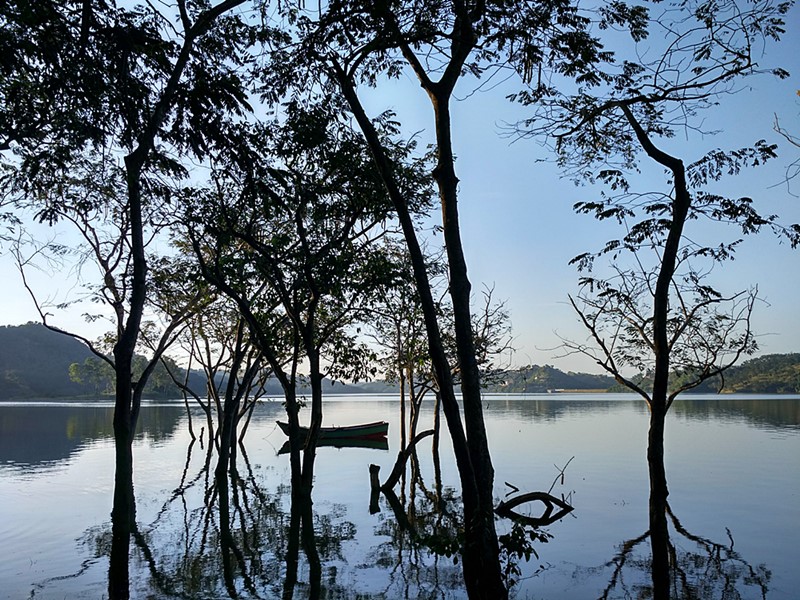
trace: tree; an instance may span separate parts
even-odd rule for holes
[[[124,305],[117,303],[118,329],[113,351],[116,382],[115,418],[116,468],[113,516],[117,571],[112,565],[109,593],[113,597],[127,597],[127,560],[130,535],[135,526],[131,447],[141,400],[133,376],[132,365],[147,297],[147,260],[145,252],[145,208],[157,199],[153,195],[160,177],[187,174],[169,151],[203,156],[210,146],[224,141],[222,122],[230,111],[241,113],[246,107],[245,95],[236,68],[242,64],[242,50],[251,38],[239,17],[226,14],[245,0],[224,0],[216,5],[180,0],[159,10],[150,4],[121,8],[111,4],[76,0],[68,2],[4,3],[1,14],[4,34],[0,42],[5,46],[0,100],[4,108],[0,129],[0,150],[14,152],[13,184],[27,199],[60,199],[49,192],[70,177],[75,161],[81,162],[86,152],[111,164],[122,158],[121,174],[124,187],[123,220],[126,225],[130,271],[126,273]],[[38,217],[53,221],[59,214],[56,206],[44,202]]]
[[[363,376],[372,356],[349,329],[378,292],[378,284],[393,275],[375,240],[387,235],[384,225],[390,209],[378,175],[361,139],[350,129],[333,99],[319,105],[287,104],[285,114],[278,119],[242,129],[241,152],[224,155],[208,189],[189,191],[195,199],[186,216],[189,237],[205,278],[221,293],[232,299],[248,325],[251,337],[283,388],[290,431],[293,498],[310,504],[317,434],[323,419],[323,378],[328,372],[351,379]],[[310,433],[305,439],[300,437],[296,387],[299,365],[306,361],[311,385]],[[407,185],[426,188],[413,168],[408,169]],[[396,147],[397,154],[407,153],[407,148]]]
[[[115,377],[113,368],[107,362],[95,357],[89,357],[82,363],[72,363],[69,367],[69,379],[78,383],[92,384],[96,394],[114,394]],[[179,391],[170,376],[170,372],[178,373],[178,367],[173,360],[163,355],[148,379],[148,383],[143,390],[143,396],[168,397],[175,394]],[[140,378],[145,369],[149,366],[150,360],[141,355],[137,355],[134,360],[134,370],[136,378]]]
[[[229,299],[218,296],[192,315],[177,343],[187,363],[186,376],[181,370],[169,368],[168,373],[174,383],[182,392],[186,406],[190,435],[195,439],[189,405],[189,397],[201,408],[205,415],[209,441],[220,445],[227,404],[232,404],[227,410],[233,421],[228,442],[232,445],[235,440],[242,442],[253,411],[257,403],[267,393],[267,384],[272,373],[249,335],[246,322]],[[187,376],[190,369],[199,367],[205,376],[205,386],[203,390],[196,390],[191,386]],[[239,430],[239,424],[243,418],[245,422]]]
[[[523,124],[524,135],[550,134],[561,166],[578,180],[603,181],[614,193],[598,202],[578,202],[576,210],[603,219],[616,219],[627,228],[623,238],[609,242],[599,253],[585,253],[573,260],[582,270],[591,270],[596,255],[610,255],[616,263],[610,277],[582,276],[579,300],[570,299],[589,334],[589,344],[567,342],[567,350],[587,354],[624,385],[642,396],[651,410],[647,452],[651,487],[650,520],[655,598],[668,597],[669,570],[666,511],[667,486],[663,460],[665,416],[676,395],[728,370],[741,357],[757,349],[749,324],[756,292],[747,290],[726,296],[707,283],[708,265],[730,259],[739,241],[715,245],[695,241],[684,233],[689,221],[701,218],[738,225],[745,235],[769,227],[794,245],[800,242],[800,228],[780,226],[776,216],[761,216],[749,198],[730,199],[701,189],[725,176],[773,158],[775,147],[759,141],[752,147],[726,152],[716,149],[690,165],[658,145],[653,139],[673,136],[677,127],[696,128],[693,118],[700,109],[711,107],[718,97],[733,90],[737,78],[758,73],[754,43],[780,39],[789,3],[754,2],[743,8],[732,2],[717,3],[693,2],[666,9],[650,20],[649,30],[665,38],[661,55],[648,62],[646,52],[630,53],[637,59],[620,61],[618,73],[605,73],[596,81],[572,94],[553,88],[537,88],[518,97],[525,103],[538,103],[534,116]],[[633,194],[627,172],[636,169],[641,152],[666,170],[670,193]],[[644,389],[625,373],[631,367],[652,377],[651,389]],[[674,371],[683,377],[679,386],[669,384]],[[618,266],[621,256],[630,257],[630,266]],[[645,251],[654,251],[654,261],[644,257]],[[773,73],[784,78],[787,72],[774,68]]]
[[[365,326],[369,336],[377,347],[380,367],[384,378],[387,382],[397,382],[399,386],[401,431],[400,436],[401,451],[405,449],[409,440],[413,439],[417,428],[418,410],[427,394],[436,391],[427,348],[427,341],[420,300],[413,279],[413,272],[405,245],[396,240],[387,240],[385,252],[396,265],[396,277],[383,288],[374,306],[370,307]],[[426,260],[428,272],[440,282],[446,274],[446,268],[440,256],[431,256]],[[439,433],[438,422],[439,411],[435,410],[435,435],[437,442]],[[437,311],[444,312],[443,302],[438,301]]]
[[[507,595],[501,576],[493,511],[493,470],[482,416],[479,368],[476,361],[470,304],[471,291],[458,221],[458,181],[455,170],[450,105],[456,85],[468,74],[476,76],[499,65],[515,65],[525,71],[550,69],[579,78],[593,78],[598,64],[609,58],[589,31],[592,19],[570,3],[487,3],[479,2],[427,2],[423,10],[414,2],[380,2],[333,3],[317,13],[292,6],[285,12],[296,33],[293,43],[275,54],[267,74],[265,87],[276,94],[293,93],[291,84],[301,71],[327,91],[333,82],[341,91],[367,141],[396,210],[407,243],[422,304],[435,376],[457,459],[462,488],[467,534],[462,556],[467,587],[472,597],[502,598]],[[395,176],[396,164],[390,160],[357,92],[360,84],[375,85],[380,77],[397,77],[406,67],[414,74],[432,104],[436,142],[436,165],[432,173],[439,191],[462,388],[464,422],[456,396],[421,249],[402,189]],[[624,5],[616,3],[600,11],[601,24],[624,24],[638,17]]]

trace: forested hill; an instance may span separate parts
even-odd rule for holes
[[[729,369],[724,375],[724,382],[723,392],[796,394],[800,393],[800,353],[765,355],[748,360]],[[720,379],[716,378],[709,381],[694,391],[701,392],[716,392],[720,384]]]
[[[107,364],[99,360],[84,344],[69,336],[52,331],[37,322],[18,326],[0,326],[0,400],[35,398],[56,398],[113,396],[113,372]],[[156,368],[144,392],[145,396],[162,398],[179,397],[180,393],[163,368]],[[189,382],[190,386],[198,390],[204,389],[204,379],[193,374]],[[74,364],[80,365],[78,381],[70,377],[70,367]],[[138,355],[134,360],[134,370],[146,360]]]
[[[722,393],[765,393],[800,394],[800,353],[766,355],[751,359],[733,367],[726,371],[724,379],[714,378],[692,391],[696,393],[716,393],[720,387],[720,382],[724,383]],[[551,391],[605,391],[624,392],[629,390],[619,385],[610,377],[573,372],[565,373],[551,366],[531,366],[516,370],[508,371],[500,377],[500,383],[490,385],[486,388],[488,392],[537,393]],[[680,382],[680,377],[674,377],[674,383]],[[638,381],[647,387],[646,381],[640,379]]]
[[[554,391],[605,391],[611,388],[615,383],[614,379],[609,376],[570,372],[564,372],[550,365],[540,366],[534,365],[515,370],[508,370],[497,376],[496,381],[488,384],[485,388],[488,393],[544,393]]]
[[[75,396],[91,394],[92,386],[71,381],[69,375],[69,366],[74,362],[82,362],[93,355],[86,346],[73,338],[50,331],[40,324],[30,323],[20,326],[0,326],[0,399],[44,397]]]
[[[83,344],[67,336],[55,333],[35,322],[19,326],[0,326],[0,400],[32,398],[91,396],[100,393],[96,382],[80,384],[70,380],[69,371],[71,363],[81,363],[93,356]],[[501,373],[485,388],[488,393],[543,393],[559,391],[624,391],[608,376],[562,371],[550,365],[540,366],[534,365]],[[760,393],[800,393],[800,353],[767,355],[748,360],[726,372],[723,392]],[[326,393],[361,393],[392,392],[395,388],[383,382],[351,385],[336,384],[326,381]],[[149,396],[178,397],[178,390],[162,382],[160,388],[147,391]],[[698,392],[717,392],[720,380],[712,380],[693,391]],[[198,374],[191,382],[193,389],[204,389],[202,378]],[[268,387],[268,394],[278,395],[282,392],[276,382]]]
[[[85,345],[71,337],[51,331],[36,322],[18,326],[0,326],[0,400],[35,398],[58,398],[107,396],[113,394],[113,373],[88,350]],[[179,389],[172,384],[164,370],[156,368],[144,392],[145,397],[176,398],[181,396]],[[329,393],[356,393],[364,391],[356,387],[332,382],[326,379],[324,383]],[[205,390],[205,378],[200,372],[190,373],[189,386],[196,391]],[[78,383],[70,379],[70,367],[74,362],[85,367],[80,370],[85,383]],[[267,384],[267,395],[281,395],[282,390],[276,379]],[[101,366],[86,367],[85,362],[88,358],[93,365]],[[299,387],[299,393],[309,393],[305,387]]]

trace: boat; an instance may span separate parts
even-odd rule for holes
[[[379,439],[387,436],[388,430],[388,422],[381,421],[371,423],[347,426],[335,427],[320,427],[318,440],[345,439]],[[289,424],[281,421],[277,421],[278,425],[287,436],[289,435]],[[308,436],[309,428],[300,426],[300,435],[304,438]]]
[[[370,438],[366,437],[356,438],[338,438],[317,440],[317,448],[326,447],[333,447],[338,449],[347,448],[355,448],[370,449],[388,451],[388,441],[386,437],[378,437]],[[290,442],[287,440],[278,451],[279,455],[290,453]]]

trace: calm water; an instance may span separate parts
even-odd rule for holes
[[[523,491],[548,491],[571,500],[575,512],[540,531],[530,561],[518,564],[513,592],[518,598],[554,599],[637,598],[647,595],[649,542],[641,537],[647,531],[646,406],[630,396],[560,396],[492,397],[486,402],[486,420],[496,472],[495,496],[501,500],[516,487]],[[800,588],[800,398],[715,397],[677,401],[668,419],[666,446],[671,510],[671,538],[682,577],[697,589],[699,598],[797,599]],[[112,410],[108,404],[3,403],[0,414],[0,598],[106,598],[113,473]],[[445,556],[432,555],[417,543],[430,532],[457,528],[455,505],[443,516],[432,508],[437,484],[429,437],[418,446],[420,480],[407,481],[400,499],[415,536],[402,529],[386,498],[381,498],[380,513],[370,514],[368,464],[380,464],[382,479],[389,475],[399,444],[397,400],[390,397],[338,397],[326,402],[325,424],[338,425],[384,419],[390,421],[390,450],[319,448],[315,471],[314,506],[317,543],[322,563],[322,585],[326,598],[463,598],[460,566]],[[218,547],[219,529],[212,495],[213,479],[204,468],[207,448],[190,444],[185,412],[180,405],[161,404],[144,406],[135,451],[135,480],[140,538],[132,547],[131,589],[133,598],[227,598]],[[285,439],[273,422],[284,414],[278,401],[259,406],[246,437],[246,455],[239,458],[240,483],[233,489],[234,525],[247,567],[235,584],[241,597],[279,598],[285,570],[289,499],[287,455],[277,454]],[[458,483],[446,435],[441,446],[442,496],[452,497]],[[311,570],[301,559],[296,597],[303,598]],[[429,426],[430,410],[421,415],[420,430]],[[498,520],[500,533],[508,531],[509,522]],[[558,471],[568,464],[562,481]]]

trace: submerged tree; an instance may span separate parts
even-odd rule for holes
[[[343,119],[334,98],[320,105],[289,104],[281,118],[242,129],[240,152],[220,156],[220,165],[207,189],[188,191],[197,200],[187,213],[188,234],[206,280],[233,301],[248,326],[251,339],[283,388],[290,434],[293,501],[310,505],[317,437],[323,416],[323,377],[327,375],[357,380],[371,368],[372,353],[357,339],[353,325],[379,292],[379,285],[394,276],[393,268],[375,241],[387,235],[386,223],[390,209],[380,180],[363,143]],[[297,385],[301,364],[307,367],[311,389],[309,435],[301,435]],[[412,166],[406,171],[406,184],[418,195],[417,206],[425,206],[427,185]],[[400,145],[394,149],[400,155],[409,151]],[[302,506],[297,514],[311,515]]]
[[[387,244],[386,251],[396,265],[398,277],[383,289],[376,304],[370,308],[365,326],[369,336],[377,348],[378,362],[384,381],[398,384],[400,400],[400,442],[401,450],[405,449],[409,440],[413,438],[418,418],[418,410],[423,400],[433,389],[433,380],[428,356],[425,330],[419,299],[413,279],[413,275],[405,246],[393,240]],[[435,257],[430,257],[427,262],[429,273],[443,275],[444,264]]]
[[[598,202],[578,202],[576,210],[602,219],[615,219],[627,229],[623,238],[609,242],[600,252],[582,254],[573,260],[587,275],[581,278],[582,292],[572,303],[589,335],[588,343],[566,342],[567,350],[586,354],[624,385],[642,396],[650,409],[648,452],[651,494],[650,514],[654,587],[657,599],[668,595],[669,559],[666,543],[666,500],[668,492],[664,467],[664,427],[666,414],[678,394],[719,375],[757,347],[749,323],[756,295],[755,289],[725,295],[707,283],[712,266],[732,257],[738,243],[703,242],[686,234],[687,222],[703,218],[739,226],[743,235],[770,228],[796,245],[800,240],[800,227],[781,227],[775,215],[761,216],[750,198],[727,198],[703,188],[748,166],[757,166],[774,156],[775,147],[759,141],[752,147],[727,152],[714,150],[687,166],[680,157],[665,150],[654,140],[673,136],[678,127],[693,128],[696,111],[713,106],[717,97],[734,90],[736,78],[757,73],[756,44],[779,39],[790,3],[754,2],[742,7],[733,1],[712,4],[700,1],[666,8],[649,22],[649,31],[663,52],[649,61],[645,50],[630,54],[637,58],[620,62],[618,73],[605,75],[593,84],[570,95],[552,87],[538,87],[519,96],[524,102],[537,105],[536,116],[522,124],[522,135],[548,134],[553,137],[560,165],[578,181],[604,181],[613,191]],[[635,169],[641,152],[666,170],[669,193],[636,194],[628,172]],[[591,274],[595,257],[607,255],[614,261],[610,276]],[[650,386],[630,376],[630,370],[649,376]],[[786,77],[785,70],[774,69],[775,75]]]
[[[228,112],[240,112],[247,107],[240,77],[233,72],[242,64],[242,51],[250,39],[241,20],[229,12],[245,0],[224,0],[217,4],[179,0],[159,8],[152,4],[118,7],[112,3],[73,0],[68,2],[4,2],[1,10],[3,55],[0,97],[4,110],[0,119],[0,150],[13,153],[10,182],[26,201],[41,202],[39,218],[53,221],[59,214],[47,200],[61,201],[57,193],[61,182],[70,179],[76,163],[87,158],[121,166],[124,200],[119,218],[126,226],[125,282],[117,282],[126,295],[113,301],[120,318],[113,350],[116,385],[115,416],[116,470],[113,515],[115,561],[112,565],[109,593],[113,597],[128,597],[127,566],[130,533],[135,527],[132,445],[141,399],[137,392],[132,367],[147,299],[146,212],[161,200],[154,193],[163,179],[187,174],[176,157],[187,153],[202,158],[210,146],[223,142],[222,124]]]
[[[203,279],[190,247],[183,241],[175,244],[178,254],[155,261],[151,286],[153,307],[157,309],[157,315],[169,319],[180,309],[187,295],[194,294],[198,296],[198,307],[189,314],[182,332],[175,343],[177,355],[185,362],[186,370],[178,369],[169,364],[170,359],[161,359],[171,381],[182,393],[186,407],[190,434],[195,440],[189,399],[205,413],[209,441],[219,445],[225,442],[235,451],[235,440],[242,440],[256,403],[264,396],[271,371],[248,332],[247,324],[230,299],[218,293]],[[206,379],[202,386],[189,379],[192,368],[201,370]],[[145,328],[144,339],[150,341],[149,328]],[[238,425],[244,419],[241,431]]]
[[[458,191],[450,105],[458,82],[511,62],[526,71],[551,70],[580,78],[593,77],[598,65],[610,57],[590,31],[593,19],[574,5],[561,2],[486,3],[481,1],[448,3],[380,2],[333,3],[317,10],[290,5],[286,14],[296,33],[293,44],[273,54],[273,61],[265,70],[265,88],[274,94],[297,93],[293,86],[300,71],[326,91],[333,84],[341,91],[366,139],[397,214],[409,250],[425,322],[430,355],[460,474],[467,534],[462,554],[467,589],[472,597],[502,598],[507,595],[500,570],[493,510],[494,473],[483,421],[480,379],[471,314],[471,289],[459,224]],[[419,82],[433,107],[436,165],[432,173],[438,187],[454,317],[462,401],[457,399],[442,333],[417,232],[408,210],[408,200],[396,175],[398,165],[392,160],[364,107],[358,88],[361,84],[374,85],[383,77],[396,77],[407,68]],[[619,2],[599,11],[601,24],[635,22],[636,14]]]

